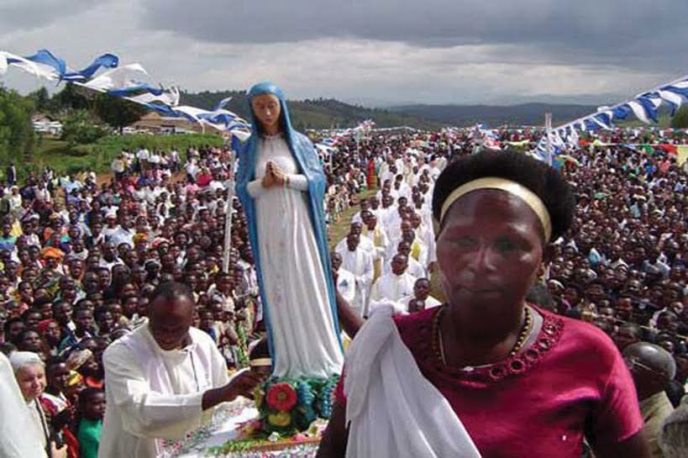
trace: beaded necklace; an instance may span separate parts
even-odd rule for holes
[[[445,367],[447,365],[441,330],[439,323],[441,316],[444,311],[446,306],[442,306],[435,315],[432,326],[433,344],[435,355],[442,363]],[[529,307],[527,305],[524,310],[524,324],[514,345],[508,356],[512,357],[522,350],[523,346],[531,332],[533,327],[533,315]]]

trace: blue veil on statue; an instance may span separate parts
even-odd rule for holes
[[[326,181],[318,155],[311,141],[304,135],[296,131],[292,127],[285,98],[281,90],[273,83],[265,82],[254,85],[247,94],[251,114],[252,134],[237,154],[239,160],[236,183],[236,191],[246,214],[249,237],[255,261],[271,355],[274,361],[277,349],[274,344],[274,338],[270,318],[270,308],[264,286],[265,282],[263,276],[256,220],[257,216],[255,199],[249,193],[248,186],[250,182],[256,179],[256,165],[261,136],[259,121],[255,118],[251,103],[253,98],[259,95],[270,94],[278,98],[281,110],[280,122],[284,138],[301,174],[305,175],[308,184],[306,202],[322,268],[324,273],[329,306],[333,317],[332,321],[337,341],[341,350],[336,304],[335,287],[332,276],[323,204],[326,190]]]

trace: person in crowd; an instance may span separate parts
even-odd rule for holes
[[[369,293],[374,275],[374,252],[365,249],[360,242],[362,235],[357,231],[353,231],[348,234],[346,238],[346,248],[337,252],[341,259],[341,264],[345,270],[351,273],[355,279],[355,295],[354,299],[351,303],[361,316],[365,316]]]
[[[79,456],[82,458],[97,458],[98,454],[100,439],[102,432],[106,401],[105,394],[101,389],[95,388],[86,388],[79,393],[79,395],[77,435],[79,446]]]
[[[662,458],[662,453],[658,442],[661,426],[674,409],[665,391],[669,383],[674,379],[676,372],[676,362],[670,353],[657,345],[646,342],[637,342],[626,347],[623,351],[624,358],[630,370],[634,380],[644,424],[644,433],[650,445],[652,456],[656,458]]]
[[[30,352],[16,351],[10,355],[10,361],[18,384],[25,403],[21,412],[28,412],[31,422],[23,433],[42,448],[49,458],[58,455],[66,456],[66,450],[67,446],[62,444],[62,439],[55,436],[52,427],[48,421],[40,400],[46,385],[44,363],[37,354]]]
[[[348,303],[352,304],[356,296],[356,280],[352,273],[341,267],[342,263],[342,256],[337,251],[332,251],[330,255],[332,266],[332,271],[338,291],[347,302]]]
[[[413,295],[404,297],[399,301],[401,305],[406,306],[409,313],[418,312],[430,308],[440,306],[441,302],[430,295],[431,287],[429,278],[418,278],[414,284]]]
[[[380,301],[390,301],[397,303],[405,297],[412,295],[416,278],[407,272],[408,262],[408,257],[403,254],[397,254],[392,258],[391,265],[391,272],[382,275],[373,285],[371,290],[370,299],[371,303],[369,308],[372,311]],[[399,306],[401,311],[408,311],[403,306]]]
[[[40,435],[33,435],[29,432],[35,431],[34,419],[27,408],[25,400],[15,377],[15,372],[5,354],[0,354],[0,456],[8,458],[16,458],[35,457],[40,458],[47,457],[47,451],[41,446],[42,442]],[[63,449],[60,453],[56,450],[53,458],[62,458],[67,455]]]
[[[152,294],[147,323],[109,346],[103,356],[105,375],[107,405],[98,455],[104,457],[126,456],[137,457],[156,457],[163,451],[163,439],[180,440],[186,433],[200,426],[215,405],[232,400],[241,395],[250,396],[251,391],[260,381],[253,373],[246,372],[229,381],[224,359],[210,337],[203,332],[191,326],[194,308],[193,293],[188,286],[177,283],[161,283]]]

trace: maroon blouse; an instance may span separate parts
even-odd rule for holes
[[[403,341],[411,351],[422,373],[446,398],[463,423],[483,457],[581,457],[583,437],[594,443],[618,443],[640,432],[643,426],[633,381],[620,354],[612,342],[602,331],[587,323],[566,318],[538,309],[543,318],[543,324],[536,341],[522,352],[496,364],[467,371],[444,366],[433,350],[437,337],[433,332],[433,319],[440,307],[394,318]],[[345,403],[341,381],[335,394],[338,402]]]

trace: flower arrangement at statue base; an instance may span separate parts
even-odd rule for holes
[[[334,391],[339,379],[338,374],[326,379],[305,377],[296,379],[277,378],[273,377],[254,390],[255,407],[259,412],[258,418],[241,424],[239,437],[211,450],[217,456],[246,456],[250,452],[288,452],[288,456],[314,456],[322,434],[332,413],[333,397]],[[255,456],[280,456],[279,454],[261,455]]]

